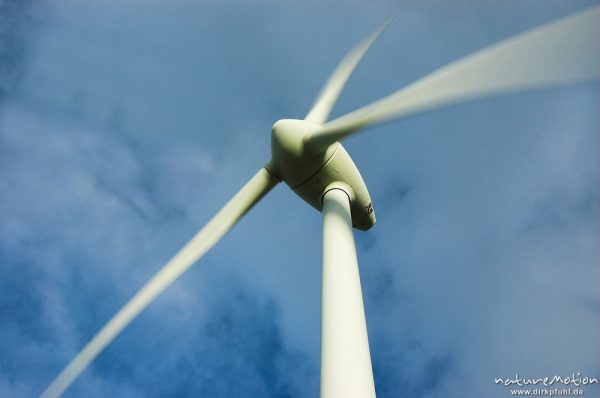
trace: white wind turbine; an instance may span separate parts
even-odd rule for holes
[[[126,303],[74,358],[41,395],[45,397],[59,397],[110,342],[160,294],[224,236],[253,206],[279,182],[283,181],[306,202],[323,213],[323,267],[321,333],[321,396],[326,398],[337,397],[374,397],[375,393],[361,290],[352,227],[366,231],[375,224],[375,216],[368,190],[355,164],[339,141],[357,131],[373,124],[487,96],[596,79],[600,74],[600,58],[598,52],[598,27],[600,7],[596,6],[507,39],[444,66],[393,94],[331,121],[327,119],[349,77],[368,49],[385,28],[389,21],[366,38],[347,54],[331,76],[304,120],[280,120],[273,125],[271,140],[272,157],[194,237],[148,282]]]

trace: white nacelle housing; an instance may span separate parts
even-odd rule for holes
[[[350,198],[353,227],[365,231],[371,228],[376,222],[371,199],[363,179],[353,161],[342,145],[337,142],[325,148],[311,148],[306,145],[305,136],[322,128],[320,125],[302,120],[284,119],[274,124],[272,131],[272,162],[266,166],[280,178],[297,194],[305,201],[318,210],[322,211],[322,197],[326,190],[336,188],[344,190]]]

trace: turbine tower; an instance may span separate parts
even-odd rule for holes
[[[348,53],[330,77],[304,120],[283,119],[273,125],[271,135],[271,158],[189,242],[111,318],[44,391],[42,397],[56,397],[62,394],[108,344],[160,294],[213,246],[259,201],[279,182],[284,182],[303,200],[323,214],[323,260],[321,334],[321,398],[375,397],[375,391],[356,253],[352,228],[367,231],[375,224],[375,215],[370,195],[358,169],[340,141],[359,130],[374,124],[488,96],[596,79],[600,74],[598,47],[599,5],[512,37],[446,65],[388,96],[336,119],[328,121],[331,111],[350,76],[367,51],[391,20],[383,24]]]

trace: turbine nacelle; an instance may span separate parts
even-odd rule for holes
[[[271,141],[272,161],[267,166],[271,171],[285,182],[296,194],[313,207],[320,211],[322,210],[322,195],[330,189],[341,189],[350,197],[353,227],[366,231],[372,227],[376,221],[371,199],[363,179],[354,162],[339,141],[325,147],[307,144],[307,137],[323,128],[321,125],[304,120],[284,119],[273,124]]]

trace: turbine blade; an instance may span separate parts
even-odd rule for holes
[[[221,239],[242,217],[249,210],[273,187],[277,184],[278,180],[263,168],[204,226],[175,256],[122,307],[70,362],[67,366],[46,389],[41,396],[45,398],[59,397],[99,354],[104,348],[160,294]]]
[[[548,86],[596,79],[600,74],[599,38],[600,6],[595,6],[509,38],[444,66],[393,94],[325,124],[323,129],[307,137],[305,142],[314,148],[323,148],[349,135],[359,129],[373,124],[487,96],[503,94]]]
[[[398,14],[396,13],[383,24],[375,30],[351,49],[338,65],[323,87],[311,109],[305,118],[305,120],[315,123],[320,124],[324,123],[329,116],[340,94],[349,78],[368,50],[379,36]]]

